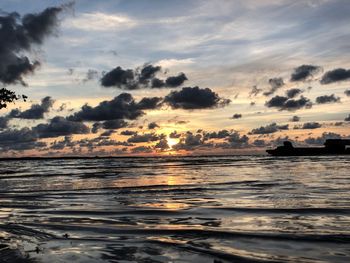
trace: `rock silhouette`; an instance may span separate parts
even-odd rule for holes
[[[285,141],[282,146],[278,146],[277,148],[273,149],[266,150],[267,153],[274,156],[299,156],[322,155],[346,155],[350,154],[350,139],[327,139],[325,143],[324,142],[324,147],[294,147],[290,141]]]

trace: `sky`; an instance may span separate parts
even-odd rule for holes
[[[25,156],[50,156],[87,155],[92,156],[226,154],[258,154],[287,140],[292,141],[294,145],[319,146],[328,138],[350,138],[350,132],[350,11],[348,0],[233,0],[229,1],[169,0],[103,0],[50,1],[34,0],[2,0],[0,6],[0,87],[14,92],[19,96],[25,94],[28,98],[20,98],[0,109],[0,157]]]

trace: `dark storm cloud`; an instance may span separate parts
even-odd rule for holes
[[[119,66],[104,74],[101,79],[101,85],[105,87],[114,87],[127,90],[132,90],[144,88],[164,88],[162,87],[175,88],[180,86],[188,79],[184,73],[180,73],[176,76],[171,76],[163,80],[154,76],[161,71],[161,66],[154,66],[150,64],[145,64],[142,68],[138,68],[134,70],[130,69],[124,69]]]
[[[321,80],[321,84],[328,84],[340,81],[350,80],[350,69],[348,70],[342,68],[338,68],[327,72],[323,75]]]
[[[302,93],[303,92],[302,90],[297,88],[292,88],[294,89],[290,89],[286,91],[286,94],[288,98],[293,98]]]
[[[294,116],[289,120],[292,122],[299,122],[300,121],[300,117],[295,115],[296,116]]]
[[[333,103],[340,102],[340,97],[337,97],[333,94],[329,95],[326,95],[320,96],[316,98],[316,103],[318,104],[322,104]]]
[[[272,123],[266,126],[262,126],[258,128],[252,129],[252,131],[248,133],[251,134],[267,134],[274,133],[280,130],[287,130],[289,129],[289,125],[288,124],[284,125],[277,125],[276,123]]]
[[[190,110],[199,109],[206,109],[226,106],[231,100],[220,98],[217,93],[214,92],[208,88],[202,89],[196,86],[197,87],[185,87],[178,91],[173,91],[168,95],[164,98],[164,102],[174,109],[186,109]]]
[[[346,96],[350,96],[350,89],[348,89],[344,91],[344,93]]]
[[[278,108],[279,110],[283,110],[294,111],[305,107],[306,108],[311,108],[312,106],[312,102],[307,98],[303,96],[302,96],[298,99],[290,99],[287,97],[279,96],[275,96],[265,103],[265,106]]]
[[[237,113],[233,115],[232,118],[233,119],[238,119],[242,118],[242,114],[237,114]]]
[[[282,78],[271,78],[270,80],[269,78],[269,83],[271,87],[270,90],[267,91],[263,93],[264,96],[268,96],[272,95],[280,88],[284,85],[284,82]]]
[[[156,123],[156,122],[152,122],[148,124],[148,129],[153,129],[161,127]]]
[[[117,119],[113,120],[108,120],[104,122],[103,121],[102,127],[105,129],[111,129],[113,130],[122,128],[127,127],[128,123],[121,119]]]
[[[48,138],[53,137],[64,136],[74,134],[86,134],[90,132],[90,130],[85,124],[78,122],[70,121],[65,118],[60,116],[57,116],[50,120],[51,121],[47,124],[40,124],[34,127],[33,128],[32,130],[37,133],[40,138]]]
[[[132,143],[140,143],[151,142],[156,141],[162,138],[163,136],[155,134],[156,133],[147,133],[143,134],[135,134],[128,138],[127,142]]]
[[[0,17],[0,81],[4,84],[18,84],[27,85],[23,80],[23,76],[29,73],[33,73],[40,63],[37,61],[32,61],[23,53],[30,51],[34,45],[41,45],[46,37],[54,33],[58,23],[57,15],[63,10],[63,7],[50,7],[40,13],[32,14],[27,14],[22,17],[17,12],[9,13],[2,13]]]
[[[109,101],[102,101],[97,107],[92,107],[88,105],[84,105],[81,110],[75,113],[67,118],[68,120],[77,121],[103,121],[121,119],[125,119],[134,120],[141,116],[145,114],[142,110],[150,109],[154,109],[160,107],[161,98],[153,97],[155,98],[143,98],[138,104],[134,99],[131,94],[127,93],[122,93],[113,99]]]
[[[294,69],[294,72],[292,73],[290,81],[294,82],[297,81],[304,81],[308,79],[321,70],[321,67],[313,65],[302,65]]]
[[[9,117],[13,118],[32,119],[43,119],[44,117],[44,113],[45,113],[49,112],[50,108],[52,108],[54,101],[51,97],[48,96],[42,99],[40,104],[33,104],[29,109],[24,111],[20,111],[19,109],[15,109],[13,110],[9,113]]]
[[[344,121],[350,121],[350,113],[349,116],[344,119]]]
[[[320,123],[316,122],[306,122],[306,124],[305,122],[301,128],[302,129],[314,129],[322,127],[322,125]]]

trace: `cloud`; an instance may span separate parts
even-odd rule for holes
[[[335,121],[334,126],[341,126],[345,123],[341,122],[336,122]]]
[[[105,74],[101,79],[101,85],[105,87],[115,87],[127,89],[131,90],[137,88],[135,83],[134,80],[134,74],[133,70],[129,69],[124,70],[119,66],[118,66]]]
[[[322,104],[333,103],[340,102],[340,97],[335,97],[335,95],[333,94],[329,95],[326,95],[320,96],[316,98],[316,103],[318,104]]]
[[[128,123],[121,119],[116,119],[112,120],[108,120],[104,122],[103,121],[102,127],[105,129],[111,129],[113,130],[122,128],[127,127]]]
[[[170,148],[168,143],[167,140],[168,139],[163,138],[161,139],[160,139],[158,143],[153,147],[156,149],[160,149],[158,150],[164,151]]]
[[[153,78],[151,82],[151,87],[154,88],[160,88],[165,87],[165,83],[164,80],[162,80],[157,78]]]
[[[227,140],[229,144],[230,148],[240,148],[247,147],[248,145],[249,140],[248,136],[244,135],[241,136],[238,132],[234,131],[236,132],[231,133],[227,138]]]
[[[130,69],[123,69],[119,66],[104,74],[101,79],[101,85],[104,87],[113,87],[126,90],[132,90],[146,88],[162,88],[166,87],[171,88],[175,88],[180,86],[188,79],[184,73],[180,73],[176,76],[171,76],[163,80],[155,77],[158,72],[161,72],[161,66],[154,66],[150,64],[146,64],[142,67],[134,70]]]
[[[260,139],[257,139],[253,141],[252,145],[258,147],[266,147],[266,145],[267,145],[265,141]]]
[[[34,45],[41,45],[46,37],[53,34],[58,24],[58,19],[57,15],[63,10],[63,7],[50,7],[39,13],[33,14],[27,14],[22,17],[17,12],[9,13],[2,13],[0,17],[0,81],[4,84],[21,84],[25,86],[26,84],[22,77],[32,72],[40,65],[40,61],[32,61],[24,54],[32,49]]]
[[[40,124],[34,127],[33,127],[32,131],[37,133],[40,138],[48,138],[53,137],[64,136],[74,134],[86,134],[90,132],[90,130],[85,124],[68,120],[66,118],[59,116],[57,116],[50,120],[51,121],[47,124]]]
[[[200,134],[193,134],[193,133],[189,131],[187,132],[186,132],[185,136],[180,139],[179,143],[172,146],[173,149],[178,150],[191,150],[199,147],[208,146],[208,144],[206,144],[205,145],[203,136]]]
[[[144,97],[146,98],[142,98],[137,105],[138,108],[143,110],[147,110],[156,109],[160,107],[161,107],[162,103],[162,98],[158,97]]]
[[[137,132],[135,131],[125,130],[120,133],[122,135],[129,136],[137,134]]]
[[[310,145],[323,145],[327,139],[340,139],[342,136],[339,134],[331,132],[325,132],[320,136],[315,138],[311,137],[306,138],[304,141],[306,143]]]
[[[230,132],[227,130],[220,130],[220,131],[208,133],[204,133],[204,138],[205,140],[210,139],[220,139],[225,138],[229,136],[230,136]]]
[[[149,65],[145,65],[142,69],[140,73],[139,80],[142,83],[144,83],[148,81],[153,78],[154,78],[155,74],[161,70],[161,67],[159,66],[154,66],[150,64]]]
[[[300,117],[295,115],[289,120],[292,122],[299,122],[300,121]]]
[[[131,152],[134,153],[149,153],[153,152],[152,148],[149,146],[137,146],[139,147],[135,147],[131,149]]]
[[[316,129],[322,127],[322,125],[320,123],[316,122],[306,122],[306,124],[305,122],[301,128],[302,129]]]
[[[233,119],[238,119],[242,118],[242,114],[239,114],[237,113],[233,115],[232,118]]]
[[[87,73],[86,71],[86,75],[85,78],[81,81],[84,83],[85,83],[92,80],[97,79],[99,75],[99,72],[96,70],[92,69],[88,69]]]
[[[19,109],[15,109],[10,112],[9,115],[10,118],[14,118],[31,119],[43,119],[44,117],[44,113],[45,113],[49,112],[50,108],[52,108],[54,101],[51,97],[48,96],[42,99],[40,104],[33,104],[29,109],[24,111],[20,111]]]
[[[249,131],[249,134],[267,134],[274,133],[281,130],[287,130],[289,129],[289,125],[288,124],[284,125],[277,125],[276,123],[272,123],[266,126],[262,126],[258,128],[252,129],[250,133]]]
[[[338,68],[327,72],[323,75],[320,82],[322,83],[320,84],[328,84],[340,81],[350,80],[350,69],[348,70],[342,68]]]
[[[93,13],[85,13],[77,15],[75,18],[65,22],[64,26],[68,28],[74,28],[86,31],[110,31],[123,30],[128,29],[137,25],[136,21],[124,15],[109,14],[100,12],[95,12]]]
[[[279,96],[277,95],[265,103],[265,106],[278,108],[279,110],[283,110],[294,111],[305,107],[306,108],[311,108],[312,106],[312,102],[307,98],[303,96],[302,96],[298,99],[290,99],[287,97]]]
[[[185,74],[183,73],[181,73],[177,76],[171,76],[167,78],[165,82],[166,86],[174,88],[175,87],[181,86],[186,80],[188,80]]]
[[[1,116],[0,119],[0,130],[6,129],[8,127],[9,119],[7,116]]]
[[[284,85],[284,82],[282,78],[271,78],[270,80],[269,78],[269,83],[271,87],[270,90],[267,91],[263,93],[264,96],[268,96],[272,95],[280,88]]]
[[[177,91],[173,91],[168,95],[164,98],[164,102],[174,109],[185,109],[189,110],[200,109],[207,109],[212,108],[223,107],[230,103],[230,99],[224,99],[218,96],[219,95],[208,88],[203,89],[196,86],[197,87],[185,87],[181,89],[183,90]]]
[[[0,148],[4,151],[14,150],[19,151],[27,150],[32,149],[37,149],[41,147],[43,147],[47,144],[41,142],[37,142],[38,136],[34,131],[27,127],[26,126],[25,128],[19,129],[11,129],[0,132]]]
[[[261,91],[262,93],[262,89],[260,89],[256,86],[253,86],[249,94],[249,97],[256,97]]]
[[[156,141],[162,138],[163,136],[158,135],[154,133],[146,133],[144,134],[135,134],[128,138],[127,142],[132,143],[143,143]]]
[[[302,65],[294,69],[294,72],[292,73],[290,81],[294,82],[297,81],[304,81],[308,79],[321,70],[321,67],[313,65]]]
[[[148,124],[148,129],[153,129],[161,127],[156,123],[156,122],[152,122]]]
[[[286,94],[288,98],[293,98],[302,93],[303,92],[302,90],[297,88],[292,88],[294,89],[290,89],[286,91]]]
[[[77,121],[101,121],[121,119],[125,119],[134,120],[141,116],[145,114],[143,110],[150,109],[155,109],[160,107],[161,98],[154,97],[152,98],[143,98],[138,104],[134,99],[131,94],[127,93],[122,93],[113,99],[109,101],[102,101],[98,106],[94,107],[88,105],[84,105],[81,110],[75,113],[67,118],[68,120]]]
[[[181,133],[177,133],[177,131],[174,131],[169,134],[169,138],[175,138],[173,139],[177,138],[180,138],[181,137]]]
[[[110,130],[107,130],[100,134],[100,137],[108,137],[112,135],[115,131],[112,129],[108,129]]]
[[[93,124],[91,131],[93,133],[97,133],[102,127],[102,123],[97,122]]]

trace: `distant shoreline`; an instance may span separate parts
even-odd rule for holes
[[[214,157],[235,156],[268,156],[268,154],[263,153],[261,154],[230,154],[202,155],[168,155],[140,156],[66,156],[44,157],[46,156],[40,157],[6,157],[0,158],[0,162],[2,161],[23,160],[58,160],[60,159],[65,160],[86,159],[117,159],[138,158],[142,159],[153,158],[181,158],[202,157]]]

